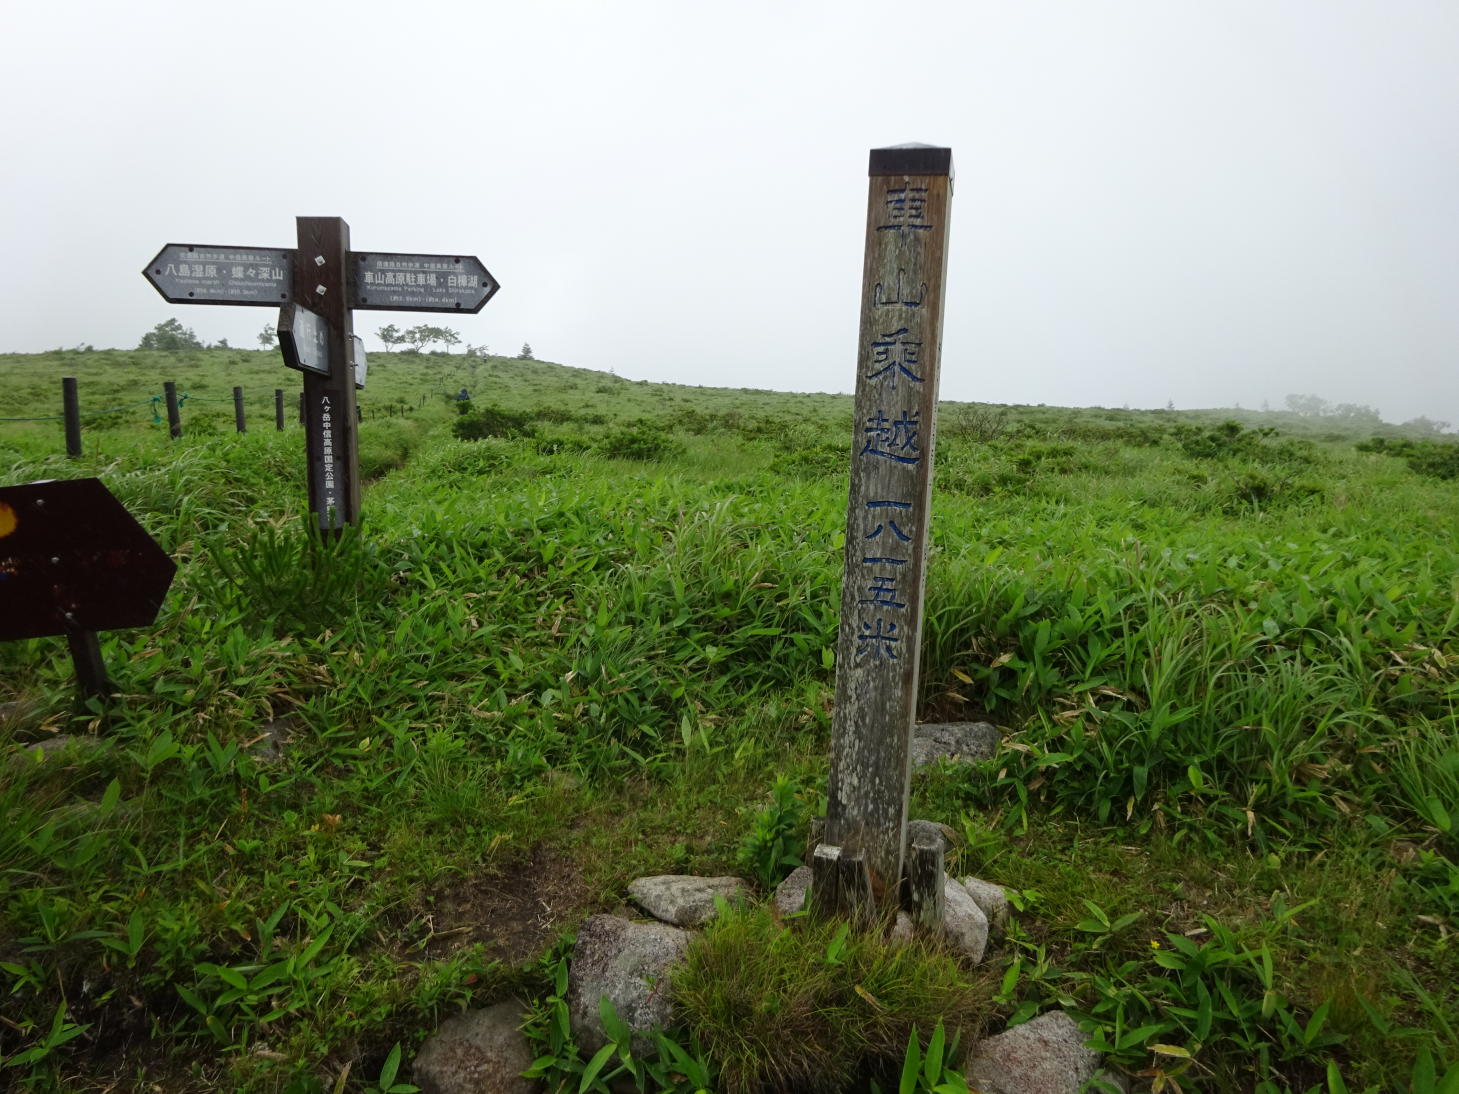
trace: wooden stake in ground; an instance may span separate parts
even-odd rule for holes
[[[872,150],[854,418],[850,496],[847,523],[826,833],[814,859],[816,905],[827,912],[867,914],[896,907],[900,901],[910,769],[910,741],[915,715],[941,337],[952,172],[951,149],[906,145]],[[844,863],[860,861],[866,881],[847,879]]]

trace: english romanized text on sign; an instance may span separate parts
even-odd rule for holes
[[[198,303],[232,305],[275,306],[289,299],[292,292],[291,272],[295,254],[289,250],[213,245],[167,244],[143,271],[148,280],[164,298],[173,303]]]
[[[352,307],[371,310],[452,311],[478,312],[500,286],[476,256],[369,253],[352,253]]]

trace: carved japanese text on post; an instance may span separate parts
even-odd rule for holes
[[[864,860],[874,901],[881,907],[896,901],[901,879],[911,733],[915,712],[938,382],[951,168],[947,150],[917,149],[910,160],[900,148],[873,151],[862,293],[850,493],[841,609],[826,844]],[[942,164],[925,165],[927,154],[942,152]]]

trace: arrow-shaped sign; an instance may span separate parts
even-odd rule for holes
[[[351,252],[351,306],[358,309],[428,312],[478,312],[501,286],[476,256],[369,253]]]
[[[163,297],[172,303],[275,306],[291,297],[294,252],[289,250],[213,245],[167,244],[143,271],[145,277]]]
[[[162,297],[175,304],[276,305],[291,299],[295,250],[248,247],[173,243],[166,245],[142,272]],[[350,307],[362,309],[431,312],[479,312],[501,286],[476,256],[350,252]]]
[[[54,480],[0,488],[0,641],[150,625],[154,621],[177,566],[97,478],[61,481]]]

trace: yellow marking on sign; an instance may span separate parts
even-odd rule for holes
[[[15,530],[18,524],[18,519],[14,509],[9,504],[0,502],[0,538],[7,536]]]

